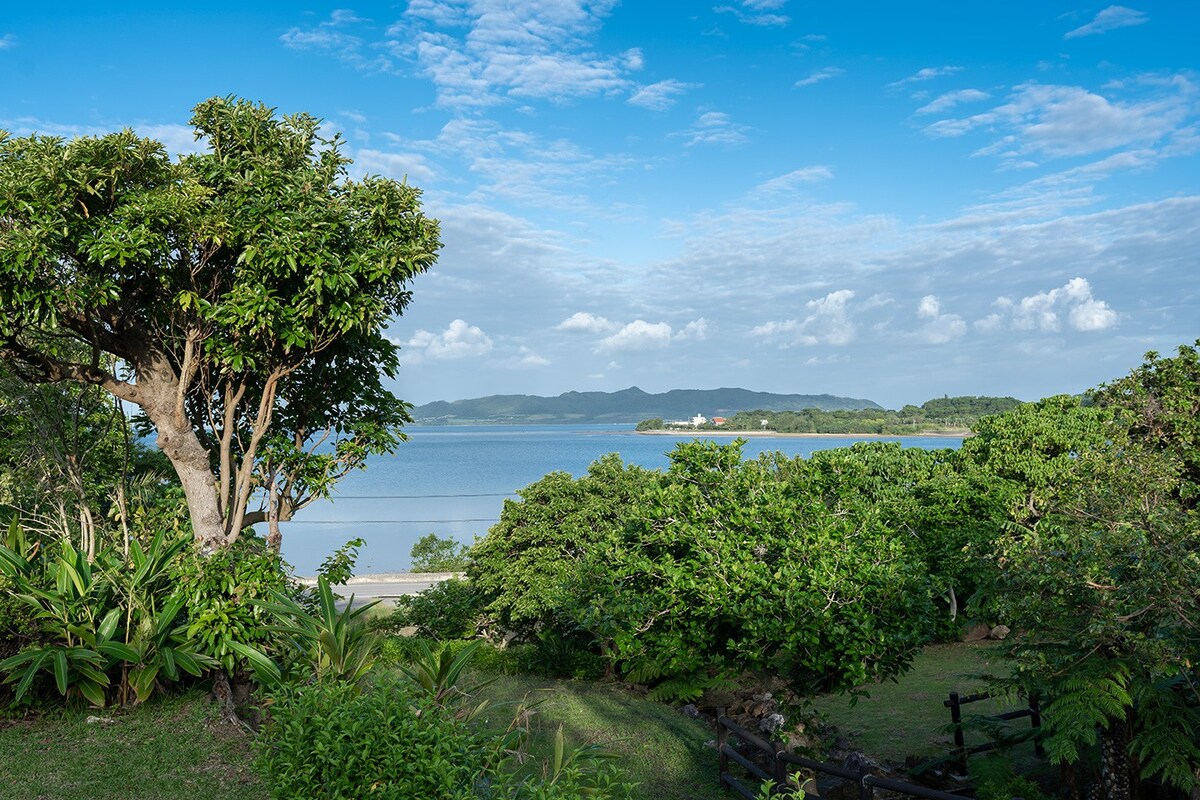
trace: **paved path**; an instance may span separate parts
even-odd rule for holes
[[[379,599],[386,601],[405,595],[417,594],[450,577],[461,577],[460,573],[391,573],[388,574],[355,576],[347,584],[332,586],[334,592],[347,597],[354,595],[356,601]],[[302,583],[315,586],[316,578],[299,578]]]

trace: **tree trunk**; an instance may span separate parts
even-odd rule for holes
[[[1102,797],[1106,800],[1132,800],[1129,755],[1129,746],[1130,734],[1128,720],[1123,718],[1110,721],[1100,732],[1101,758],[1101,775]]]
[[[177,420],[173,412],[162,413],[151,403],[142,407],[158,432],[157,444],[171,462],[178,476],[186,498],[196,544],[201,553],[206,555],[231,543],[237,538],[237,531],[226,535],[223,517],[219,510],[216,486],[208,454],[187,420]]]

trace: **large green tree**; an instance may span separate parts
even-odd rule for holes
[[[1010,648],[1017,668],[1014,683],[1044,696],[1046,748],[1053,759],[1070,765],[1099,743],[1101,754],[1100,788],[1106,800],[1126,800],[1135,795],[1138,779],[1152,776],[1186,790],[1200,783],[1200,734],[1200,519],[1196,514],[1200,381],[1196,349],[1185,345],[1174,359],[1149,353],[1143,366],[1091,395],[1090,406],[1067,397],[1051,398],[986,421],[976,438],[964,444],[964,452],[996,475],[998,491],[1009,498],[1010,520],[994,543],[992,607],[1011,625],[1022,630]]]
[[[174,162],[161,144],[125,131],[67,141],[47,136],[10,137],[0,132],[0,357],[32,382],[74,381],[100,387],[140,409],[181,480],[198,545],[205,551],[229,544],[249,523],[285,519],[371,453],[395,447],[408,411],[382,384],[397,368],[396,348],[384,335],[385,326],[411,301],[410,280],[433,265],[440,245],[437,222],[422,215],[417,188],[379,177],[349,180],[338,140],[321,138],[318,120],[306,114],[278,117],[271,108],[241,100],[214,98],[197,105],[191,121],[204,150]],[[264,507],[250,508],[256,496],[268,498]]]

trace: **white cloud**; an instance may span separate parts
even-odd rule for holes
[[[888,84],[889,88],[898,88],[911,83],[927,81],[939,77],[960,72],[963,68],[960,66],[943,66],[939,67],[933,67],[923,68],[914,74],[890,84]]]
[[[795,87],[803,87],[813,85],[838,76],[843,74],[845,70],[837,67],[827,67],[815,71],[808,76],[795,82]]]
[[[791,22],[790,17],[781,14],[771,13],[780,9],[786,4],[787,0],[740,0],[741,8],[725,5],[717,6],[712,9],[718,13],[729,13],[735,15],[742,23],[760,26],[785,26]]]
[[[1127,146],[1152,144],[1184,132],[1198,90],[1186,77],[1178,76],[1174,80],[1157,85],[1153,94],[1134,101],[1117,101],[1080,87],[1027,83],[1015,87],[1007,102],[989,111],[964,118],[940,120],[925,128],[926,135],[936,138],[961,136],[980,127],[1006,131],[999,139],[977,151],[976,155],[999,155],[1012,165],[1025,160],[1022,156],[1037,152],[1052,157],[1078,156]]]
[[[848,302],[856,296],[853,290],[843,289],[832,292],[821,298],[806,302],[805,307],[809,313],[802,319],[791,319],[779,322],[773,321],[757,326],[751,330],[751,335],[766,339],[783,339],[781,346],[799,344],[809,346],[819,344],[839,346],[846,345],[854,341],[857,335],[856,327],[849,315]]]
[[[434,171],[422,155],[411,153],[392,153],[371,149],[362,149],[356,152],[355,166],[360,174],[377,174],[398,180],[407,177],[420,184],[431,184],[435,177]]]
[[[1100,34],[1116,29],[1144,24],[1148,22],[1148,18],[1144,12],[1117,5],[1113,5],[1101,10],[1091,22],[1065,33],[1063,38],[1068,39],[1091,35]]]
[[[493,350],[493,341],[483,330],[460,319],[455,319],[440,334],[420,329],[406,342],[400,343],[402,348],[401,358],[404,363],[411,364],[440,360],[451,360],[484,355]]]
[[[389,29],[387,47],[395,55],[413,59],[437,87],[439,105],[456,108],[484,107],[513,99],[546,99],[559,103],[572,98],[610,94],[628,89],[630,83],[625,73],[642,69],[644,58],[637,48],[611,55],[595,52],[592,42],[600,24],[615,4],[610,0],[537,0],[515,4],[504,0],[475,0],[438,6],[428,2],[411,4],[403,20]]]
[[[914,334],[918,340],[928,344],[945,344],[960,338],[966,333],[967,326],[960,316],[955,314],[943,314],[940,302],[935,295],[926,295],[918,302],[917,317],[929,321]]]
[[[618,323],[613,322],[602,316],[594,315],[588,312],[577,312],[561,322],[556,326],[556,330],[590,333],[606,333],[619,327]]]
[[[599,352],[614,352],[648,350],[665,348],[670,344],[672,337],[672,327],[666,322],[652,323],[639,319],[624,326],[618,331],[602,340],[598,348]]]
[[[699,144],[717,144],[732,145],[741,144],[749,140],[746,134],[748,127],[732,121],[728,114],[721,112],[711,111],[702,114],[693,126],[686,131],[673,135],[687,138],[686,146],[693,146]]]
[[[16,46],[16,37],[12,34],[6,34],[2,37],[0,37],[0,50],[7,49]]]
[[[139,135],[154,139],[164,144],[168,152],[176,156],[203,152],[208,149],[207,142],[204,138],[197,140],[195,134],[195,129],[190,126],[175,124],[162,124],[158,125],[136,125],[136,130]]]
[[[496,366],[509,369],[529,369],[550,365],[550,360],[542,356],[532,349],[522,345],[514,355],[496,362]]]
[[[1118,321],[1118,314],[1105,302],[1094,297],[1090,284],[1085,278],[1076,277],[1061,287],[1027,296],[1016,303],[1006,297],[998,298],[994,305],[1001,311],[989,315],[976,323],[977,328],[987,331],[997,330],[1007,325],[1018,330],[1034,330],[1044,332],[1056,332],[1062,329],[1064,316],[1069,327],[1077,331],[1088,332],[1105,330],[1114,326]]]
[[[709,324],[705,318],[701,317],[686,324],[679,332],[675,334],[674,339],[681,341],[702,341],[708,338]]]
[[[753,191],[759,194],[774,194],[794,190],[799,184],[810,184],[832,179],[833,173],[829,166],[817,165],[797,169],[759,184]]]
[[[983,101],[991,96],[987,93],[976,89],[965,89],[945,93],[919,109],[914,113],[921,114],[942,113],[962,103]]]
[[[389,65],[386,59],[367,60],[361,53],[364,41],[358,36],[347,32],[346,28],[367,21],[356,16],[351,10],[337,9],[332,12],[329,19],[320,23],[314,28],[304,29],[296,26],[282,34],[279,38],[287,48],[299,50],[313,50],[327,53],[360,68],[370,68],[383,69]]]
[[[676,104],[676,96],[682,94],[691,88],[697,88],[700,84],[692,84],[673,79],[669,79],[640,87],[636,93],[628,99],[628,103],[652,110],[659,111],[665,110]]]

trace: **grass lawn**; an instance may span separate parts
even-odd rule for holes
[[[249,734],[221,721],[202,693],[163,698],[135,708],[123,710],[74,708],[33,720],[0,721],[0,795],[9,800],[154,800],[182,796],[192,800],[265,800],[268,794],[250,768]],[[99,717],[104,721],[87,723],[88,717]]]
[[[199,693],[158,699],[134,709],[101,711],[75,708],[31,720],[0,722],[0,795],[10,800],[149,800],[177,796],[197,800],[265,800],[268,793],[251,770],[250,735],[217,719],[214,707]],[[494,702],[540,702],[532,721],[531,754],[543,761],[550,753],[555,732],[561,723],[570,746],[595,742],[608,748],[638,787],[637,796],[653,800],[714,800],[725,797],[717,786],[717,752],[705,744],[716,736],[707,726],[682,716],[673,707],[652,702],[612,685],[505,675],[482,692]],[[898,681],[871,687],[870,696],[851,706],[846,697],[818,697],[813,703],[862,752],[901,762],[907,755],[938,756],[949,751],[948,712],[941,703],[952,689],[966,695],[982,687],[963,675],[1003,670],[997,645],[989,643],[930,646],[916,658],[912,669]],[[489,711],[486,725],[502,731],[509,723],[516,708],[508,706]],[[975,713],[996,713],[998,706],[988,700],[970,708]],[[90,715],[105,720],[88,724]]]
[[[482,692],[496,702],[512,701],[541,702],[531,724],[533,734],[529,749],[533,756],[544,760],[552,751],[552,741],[561,723],[568,745],[599,743],[617,756],[616,762],[627,772],[630,781],[638,783],[637,796],[649,800],[704,800],[728,797],[718,787],[716,750],[704,744],[716,735],[706,726],[682,715],[672,707],[640,698],[614,685],[532,678],[525,676],[503,676]],[[489,714],[488,724],[503,729],[512,718],[513,708],[507,707]]]
[[[854,748],[875,756],[902,763],[910,755],[926,758],[946,755],[953,744],[949,710],[942,705],[952,690],[964,695],[984,691],[983,681],[968,677],[973,674],[1006,674],[1007,667],[1001,655],[1001,645],[993,642],[930,645],[916,658],[911,669],[895,682],[889,681],[869,687],[869,697],[862,697],[853,705],[848,697],[824,696],[814,700],[814,706],[853,743]],[[964,721],[971,717],[995,714],[1016,708],[991,699],[963,707]],[[1014,755],[1019,761],[1032,754],[1032,745],[1024,745]],[[986,741],[982,734],[968,734],[968,744]],[[1028,724],[1028,719],[1014,724]]]

